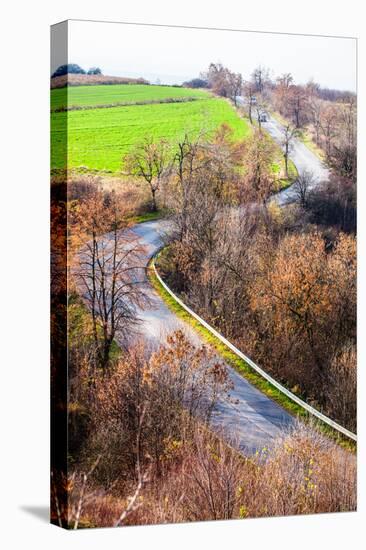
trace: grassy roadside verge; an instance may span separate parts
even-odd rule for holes
[[[298,171],[296,166],[293,161],[289,158],[288,165],[288,171],[289,177],[287,178],[280,178],[277,180],[278,188],[277,192],[286,189],[292,185],[294,184],[297,179],[298,175]],[[278,166],[278,171],[280,171],[280,165],[276,165]],[[285,162],[281,160],[282,164]],[[282,157],[282,153],[281,151],[281,155]]]
[[[167,210],[159,210],[155,212],[149,212],[139,215],[135,215],[128,218],[129,223],[138,224],[163,218],[164,217],[169,213]]]
[[[262,130],[272,142],[275,148],[275,160],[272,165],[272,171],[276,179],[276,193],[286,189],[292,185],[296,180],[298,176],[298,171],[294,162],[290,158],[288,162],[288,178],[284,177],[279,177],[279,175],[285,173],[285,164],[282,150],[280,146],[266,130],[264,126],[262,126]],[[237,112],[240,117],[245,119],[248,125],[251,127],[259,128],[258,122],[253,117],[253,123],[250,125],[249,119],[243,107],[235,107]]]
[[[317,146],[315,142],[314,142],[308,129],[306,128],[300,130],[300,133],[298,139],[312,152],[323,162],[325,161],[325,155],[321,148]],[[270,114],[276,121],[283,125],[287,125],[289,122],[281,115],[277,112],[272,111]]]
[[[325,162],[325,154],[321,148],[317,146],[315,142],[314,142],[308,129],[304,129],[300,131],[300,135],[299,138],[302,143],[310,150],[323,162]]]
[[[355,452],[357,448],[357,444],[322,422],[318,420],[314,420],[312,416],[295,402],[294,402],[263,378],[248,365],[245,361],[238,357],[224,344],[194,318],[179,304],[174,299],[164,288],[156,276],[152,267],[152,259],[147,270],[149,280],[155,290],[164,301],[171,311],[191,326],[201,335],[202,339],[216,350],[221,357],[241,375],[253,385],[268,397],[276,402],[292,415],[308,423],[311,421],[317,429],[346,449]]]
[[[270,111],[270,115],[278,122],[282,125],[285,126],[290,123],[278,112],[276,111]]]

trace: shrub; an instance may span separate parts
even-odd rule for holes
[[[208,81],[200,78],[195,78],[191,80],[183,83],[183,86],[190,88],[207,88],[208,86]]]
[[[290,432],[285,432],[269,449],[264,448],[254,456],[244,456],[197,422],[190,436],[180,445],[170,444],[170,452],[166,455],[164,476],[150,475],[136,499],[134,508],[123,523],[131,525],[222,519],[243,519],[247,518],[352,511],[356,510],[356,459],[354,455],[342,449],[311,428],[299,424]],[[88,479],[80,518],[81,526],[113,526],[134,493],[134,482],[126,483],[122,492],[115,489],[105,490]],[[75,485],[75,493],[70,493],[70,502],[74,510],[80,498],[80,484],[83,476],[77,475],[72,480],[79,480]]]
[[[69,74],[85,74],[85,70],[80,67],[79,65],[75,64],[65,64],[67,65],[62,65],[57,68],[52,75],[52,78],[55,77],[64,75]],[[94,74],[96,73],[91,73]]]

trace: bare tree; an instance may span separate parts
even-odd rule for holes
[[[272,170],[272,164],[274,160],[275,150],[274,143],[265,133],[261,133],[259,129],[246,141],[244,160],[246,168],[243,184],[243,189],[245,202],[258,202],[264,205],[274,190],[275,186],[275,180]]]
[[[262,94],[266,86],[269,82],[270,80],[269,75],[269,71],[267,68],[260,65],[260,66],[256,67],[253,72],[252,75],[252,80],[258,93]]]
[[[293,82],[294,81],[293,77],[291,73],[283,73],[281,76],[276,79],[278,84],[280,87],[288,89]]]
[[[289,111],[291,117],[296,127],[299,128],[303,126],[306,121],[305,111],[307,96],[302,86],[292,85],[289,88],[289,93],[287,99]]]
[[[338,115],[339,133],[338,138],[334,144],[333,149],[333,160],[336,166],[342,175],[352,179],[356,182],[357,148],[356,121],[357,112],[356,99],[352,96],[344,99],[342,105],[340,106]]]
[[[136,310],[137,306],[143,307],[147,300],[144,290],[145,279],[144,272],[144,250],[137,238],[124,224],[124,228],[120,230],[121,224],[119,205],[116,199],[112,196],[112,204],[106,205],[102,199],[103,194],[98,191],[84,207],[81,215],[89,218],[91,238],[80,253],[78,263],[75,272],[77,284],[81,294],[92,314],[93,334],[100,366],[105,369],[109,365],[111,346],[116,335],[124,337],[138,321]],[[109,233],[103,235],[109,229]]]
[[[176,177],[176,184],[174,187],[174,193],[172,199],[172,207],[175,211],[175,223],[178,230],[178,239],[182,241],[186,233],[188,216],[189,214],[188,209],[195,184],[195,179],[202,168],[209,163],[208,159],[203,157],[204,142],[203,141],[204,133],[202,130],[197,137],[193,139],[190,135],[186,133],[183,140],[178,142],[173,166]]]
[[[256,89],[254,84],[250,81],[246,81],[243,88],[244,92],[244,95],[246,99],[248,107],[248,116],[251,124],[253,124],[252,112],[254,103],[254,99],[256,101],[254,94]]]
[[[253,105],[253,106],[260,133],[262,130],[262,122],[266,121],[267,117],[267,112],[268,106],[262,96],[256,96],[256,101]]]
[[[144,417],[146,412],[146,408],[143,408],[139,418],[136,441],[136,463],[137,483],[135,491],[132,496],[128,498],[128,503],[125,509],[122,511],[114,525],[116,528],[123,523],[128,516],[138,508],[140,504],[138,500],[139,495],[143,486],[148,480],[149,476],[149,472],[147,471],[143,474],[141,470],[141,459],[140,455],[141,443],[141,434]]]
[[[294,140],[299,134],[299,130],[295,127],[288,124],[282,129],[282,140],[283,152],[285,163],[285,168],[286,178],[289,178],[288,171],[288,166],[289,154],[293,148],[293,144]]]
[[[225,97],[229,96],[228,92],[227,79],[227,69],[220,63],[210,63],[209,67],[207,72],[202,73],[202,77],[208,81],[208,87],[212,89],[215,94]]]
[[[301,206],[305,208],[307,206],[308,198],[308,194],[313,186],[315,180],[314,175],[311,171],[307,171],[305,170],[299,175],[294,185],[294,190],[298,201]]]
[[[196,429],[193,435],[191,445],[187,448],[182,469],[182,477],[183,483],[188,489],[183,494],[183,504],[189,519],[230,519],[234,517],[242,497],[241,487],[242,479],[242,467],[243,463],[240,454],[204,429]]]
[[[237,96],[241,95],[243,85],[243,81],[242,76],[240,73],[235,73],[228,70],[227,73],[227,77],[229,92],[229,96],[232,101],[233,101],[235,106],[237,106]]]
[[[287,116],[288,112],[288,102],[290,94],[290,88],[293,83],[293,78],[291,73],[285,73],[276,79],[276,84],[272,98],[275,107],[283,116]]]
[[[324,110],[321,119],[321,127],[322,131],[325,141],[325,148],[327,159],[329,160],[331,159],[333,144],[334,140],[337,135],[338,126],[337,119],[337,113],[336,109],[334,105],[328,105]]]
[[[323,102],[316,96],[310,96],[308,103],[311,123],[313,124],[315,135],[316,144],[319,145],[320,143],[321,121],[322,117],[323,106]]]
[[[172,165],[169,146],[167,141],[162,139],[158,142],[154,142],[152,138],[147,138],[124,158],[124,166],[127,168],[128,174],[143,178],[149,185],[152,197],[152,211],[156,213],[157,209],[156,194],[159,190],[164,179],[169,173]]]
[[[208,87],[212,89],[214,93],[220,96],[230,98],[237,106],[237,97],[241,94],[243,82],[241,73],[234,73],[220,63],[211,63],[207,72],[206,72],[201,75],[208,83]]]
[[[333,359],[329,371],[329,380],[327,386],[327,395],[330,405],[332,411],[341,422],[352,430],[356,430],[357,408],[357,359],[356,346],[352,343],[347,343]]]

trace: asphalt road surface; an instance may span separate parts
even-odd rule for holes
[[[273,401],[267,397],[254,387],[227,364],[228,372],[233,386],[228,399],[220,400],[213,415],[212,426],[230,441],[232,441],[248,454],[254,453],[264,447],[270,447],[271,443],[282,431],[294,424],[295,419]],[[151,303],[146,309],[142,309],[137,312],[141,322],[133,336],[137,341],[140,337],[149,345],[154,348],[164,342],[168,333],[178,329],[182,330],[193,344],[200,346],[204,343],[192,327],[179,318],[169,309],[151,286],[147,285],[146,289]],[[169,232],[169,222],[161,220],[137,224],[133,229],[145,251],[146,256],[145,261],[146,265],[163,243],[164,234]]]

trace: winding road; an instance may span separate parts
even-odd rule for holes
[[[229,376],[233,386],[229,399],[220,400],[213,415],[212,422],[213,427],[221,432],[229,441],[233,441],[237,446],[247,454],[253,454],[258,450],[269,447],[272,441],[280,434],[282,430],[294,424],[294,418],[278,405],[254,387],[231,367],[227,365]],[[148,308],[136,311],[141,321],[134,338],[141,338],[153,347],[163,343],[168,333],[178,329],[183,330],[189,340],[196,345],[200,345],[204,343],[191,326],[180,319],[167,307],[165,303],[150,285],[146,287],[151,303]],[[158,220],[138,224],[133,229],[141,245],[145,246],[146,266],[150,259],[161,247],[164,241],[164,235],[169,232],[169,222],[164,220]]]
[[[218,405],[212,421],[214,428],[219,429],[228,439],[234,439],[237,445],[248,454],[269,446],[282,430],[294,425],[295,419],[277,404],[254,387],[227,364],[229,374],[233,387],[228,400],[221,400]],[[167,333],[178,328],[183,330],[192,343],[199,345],[203,343],[198,335],[187,323],[177,318],[157,294],[152,287],[148,286],[148,292],[152,307],[137,312],[142,322],[139,328],[140,336],[154,346],[163,342]],[[300,174],[305,170],[312,172],[314,179],[314,185],[329,178],[329,171],[313,152],[308,149],[303,143],[295,139],[289,156],[296,166]],[[146,265],[162,245],[164,241],[164,234],[169,233],[169,221],[152,221],[136,225],[133,230],[146,251]],[[266,123],[262,123],[264,128],[273,138],[281,146],[283,126],[271,116]],[[293,185],[277,194],[273,199],[281,206],[294,201],[295,193]]]
[[[230,397],[219,401],[212,419],[212,426],[222,434],[229,442],[233,442],[246,454],[253,454],[258,450],[270,447],[275,438],[280,435],[283,430],[295,425],[296,420],[281,407],[254,387],[227,364],[228,372],[233,388],[230,392]],[[142,339],[146,345],[155,348],[165,342],[168,333],[178,329],[182,330],[193,344],[199,346],[204,343],[191,326],[180,319],[169,309],[147,280],[145,272],[141,275],[142,270],[139,270],[139,277],[143,277],[145,291],[149,299],[149,306],[137,309],[136,313],[141,322],[129,337],[128,342],[132,343],[138,339]],[[168,220],[158,220],[137,224],[130,230],[143,248],[143,262],[145,267],[164,243],[164,236],[170,233],[170,225]],[[314,175],[314,183],[328,178],[328,171],[317,157],[303,144],[296,139],[290,156],[300,173],[304,170],[310,170]],[[279,144],[282,136],[282,126],[271,117],[268,122],[262,124]],[[274,199],[281,205],[294,201],[294,191],[291,187],[275,195]],[[117,342],[126,344],[126,339],[120,341],[117,335]]]

